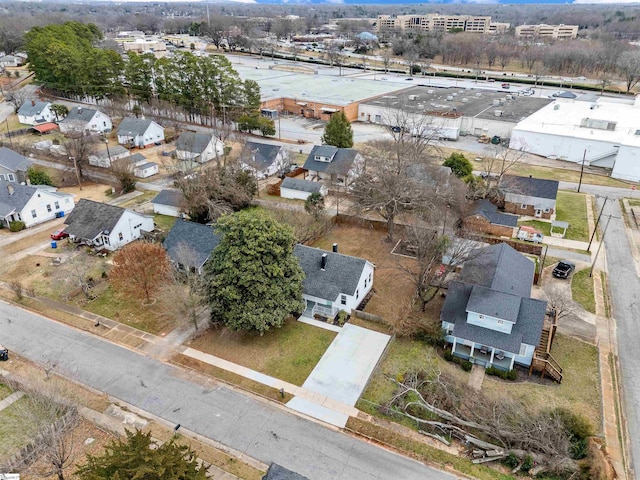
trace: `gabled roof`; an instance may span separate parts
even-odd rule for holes
[[[303,167],[304,169],[309,170],[344,175],[346,175],[351,168],[358,154],[357,150],[348,148],[339,148],[326,145],[314,146],[307,158]],[[333,159],[329,162],[315,160],[316,155]]]
[[[92,240],[102,233],[109,234],[115,227],[117,223],[125,211],[123,208],[94,201],[86,199],[81,199],[76,205],[72,212],[65,219],[64,223],[68,225],[65,229],[66,232],[81,239]]]
[[[474,285],[471,292],[467,306],[465,310],[509,321],[515,323],[517,319],[520,306],[520,301],[522,297],[483,287],[478,285]]]
[[[48,122],[46,123],[42,123],[34,125],[31,129],[36,131],[41,134],[44,134],[54,130],[57,130],[59,128],[57,124],[52,122]]]
[[[578,96],[568,91],[562,91],[564,92],[554,95],[554,97],[559,98],[570,99],[574,99]]]
[[[13,172],[22,171],[26,172],[31,164],[30,160],[14,151],[9,149],[10,148],[2,147],[0,149],[0,166],[4,167],[5,169],[13,171]]]
[[[484,198],[483,200],[479,201],[473,213],[475,215],[479,215],[483,217],[492,224],[511,227],[516,227],[517,225],[518,216],[504,213],[498,211],[496,206]]]
[[[147,158],[143,155],[140,153],[136,153],[134,154],[129,156],[129,159],[131,163],[133,163],[137,164],[140,162],[147,162]]]
[[[102,149],[97,151],[89,156],[94,156],[100,158],[106,159],[110,156],[112,157],[120,155],[129,151],[128,149],[120,145],[114,145],[116,146],[111,146],[107,149]]]
[[[294,248],[294,253],[298,258],[305,275],[303,283],[303,293],[312,296],[333,301],[341,294],[354,295],[360,278],[367,262],[366,260],[359,258],[298,244]],[[324,270],[321,269],[321,261],[323,253],[327,255],[327,262]]]
[[[133,117],[125,117],[120,124],[118,128],[117,134],[120,135],[134,136],[143,135],[151,125],[154,121],[150,119],[144,119]]]
[[[526,257],[505,243],[501,243],[476,250],[470,253],[469,260],[465,262],[460,278],[467,282],[501,292],[529,298],[531,291],[535,268],[534,263]]]
[[[22,105],[18,111],[18,115],[29,116],[39,115],[44,109],[50,105],[50,103],[46,102],[27,100]]]
[[[145,162],[147,163],[140,164],[135,166],[136,169],[141,169],[143,170],[157,166],[157,163],[153,162]]]
[[[213,251],[218,245],[220,241],[220,235],[216,234],[212,226],[205,225],[184,220],[177,220],[164,241],[163,244],[173,262],[180,264],[186,267],[201,268],[210,256]]]
[[[202,154],[215,136],[211,134],[207,134],[190,131],[182,132],[176,142],[176,149],[179,150],[197,154]]]
[[[311,193],[320,192],[323,186],[323,183],[300,179],[285,177],[282,182],[280,186],[281,190],[283,188]]]
[[[36,187],[13,183],[5,181],[0,181],[0,217],[5,217],[15,210],[20,212],[37,191]]]
[[[500,187],[504,192],[519,195],[524,195],[532,197],[550,199],[556,200],[559,185],[558,181],[554,180],[536,179],[538,178],[504,175],[500,184]]]
[[[285,468],[277,464],[272,463],[269,468],[266,474],[261,480],[308,480],[308,478],[301,475]]]
[[[183,193],[177,190],[172,190],[166,189],[160,191],[151,201],[152,204],[165,205],[176,207],[181,207],[183,203],[184,199]]]
[[[248,141],[245,145],[241,153],[241,158],[243,162],[248,163],[260,170],[266,169],[272,165],[283,147],[277,145],[273,145],[250,141]]]
[[[69,112],[69,114],[61,121],[58,123],[81,123],[85,124],[91,120],[97,112],[99,110],[83,107],[73,107]]]

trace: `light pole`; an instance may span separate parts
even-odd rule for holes
[[[585,149],[583,154],[583,158],[581,164],[581,169],[580,173],[579,184],[577,190],[578,193],[580,193],[581,186],[582,182],[584,167],[584,165],[586,157],[587,149]]]
[[[599,224],[600,219],[603,213],[604,208],[608,200],[608,196],[606,196],[602,207],[598,216],[594,227],[594,231],[592,233],[587,250],[589,252],[590,252],[590,248]]]
[[[113,165],[112,164],[112,160],[110,155],[109,144],[109,140],[106,138],[103,139],[105,143],[108,156],[109,162],[109,166]]]
[[[609,224],[610,220],[614,216],[610,214],[608,216],[607,222],[604,229],[602,237],[595,256],[594,259],[593,263],[590,270],[589,276],[592,277],[596,262],[605,237]],[[614,218],[618,218],[620,217],[616,217]]]

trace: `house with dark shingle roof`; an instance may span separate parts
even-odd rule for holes
[[[176,265],[182,268],[186,268],[193,269],[199,273],[202,273],[202,269],[213,251],[218,245],[220,241],[220,237],[211,225],[205,225],[185,220],[177,220],[164,241],[163,245],[172,261]]]
[[[56,191],[56,187],[23,185],[4,181],[0,181],[0,221],[4,226],[9,227],[11,222],[22,221],[27,228],[69,213],[74,209],[74,195]]]
[[[508,371],[514,368],[514,364],[530,366],[541,338],[546,314],[547,302],[531,298],[531,288],[534,276],[535,266],[532,261],[506,244],[502,243],[479,249],[471,253],[462,270],[459,281],[450,282],[445,303],[441,312],[442,327],[446,334],[446,339],[451,345],[453,355],[487,367],[491,366]]]
[[[80,199],[74,210],[65,220],[66,227],[65,232],[69,234],[71,241],[87,244],[96,248],[113,251],[141,237],[143,232],[150,232],[154,230],[153,216],[146,215],[127,209],[86,199]]]
[[[204,163],[216,158],[221,158],[224,153],[224,143],[213,134],[195,132],[193,131],[184,131],[179,137],[176,142],[176,155],[178,159],[182,161],[189,160],[195,161],[200,163]]]
[[[280,186],[280,196],[285,198],[305,200],[313,193],[320,193],[323,197],[327,195],[328,191],[328,187],[323,183],[295,178],[285,177]]]
[[[308,176],[312,180],[316,180],[328,182],[338,182],[348,185],[358,175],[360,166],[362,162],[362,158],[356,149],[349,148],[340,148],[328,145],[315,146],[313,147],[306,160],[303,168],[308,171]]]
[[[151,201],[154,211],[154,213],[176,217],[180,218],[184,202],[184,195],[178,190],[174,190],[164,189],[159,192]]]
[[[31,166],[31,161],[25,157],[10,149],[5,147],[0,147],[0,181],[4,181],[20,183],[26,182],[28,168]]]
[[[335,317],[340,310],[350,311],[357,308],[371,290],[373,285],[374,264],[364,259],[338,253],[336,243],[331,252],[299,244],[294,247],[294,254],[298,258],[305,275],[303,283],[303,297],[306,307],[303,315],[312,318],[316,313],[330,318]]]
[[[105,168],[110,168],[112,163],[125,158],[130,158],[131,154],[130,150],[120,145],[113,146],[110,146],[100,150],[98,150],[88,156],[89,165]]]
[[[492,235],[512,237],[516,234],[518,216],[504,213],[499,211],[496,206],[486,199],[483,199],[477,202],[472,212],[463,219],[464,228],[470,231]]]
[[[52,122],[55,120],[55,115],[51,110],[51,102],[44,102],[33,100],[27,100],[22,104],[17,113],[19,122],[23,124],[32,126],[38,124]]]
[[[272,463],[266,473],[262,478],[262,480],[308,480],[308,478],[274,463]]]
[[[110,132],[112,128],[112,122],[109,116],[98,110],[82,106],[78,106],[72,108],[64,119],[58,122],[61,133],[65,134],[74,133],[81,133],[85,134]]]
[[[141,148],[164,142],[165,138],[164,133],[164,128],[152,120],[133,117],[125,117],[117,128],[118,144]]]
[[[540,218],[551,219],[555,218],[557,191],[558,193],[559,182],[555,180],[536,179],[530,176],[526,177],[508,175],[504,175],[501,180],[499,188],[504,195],[504,206],[505,212],[519,215],[534,216]]]
[[[240,160],[243,168],[251,171],[260,178],[265,178],[281,171],[288,165],[289,159],[289,153],[284,147],[277,145],[273,145],[251,141],[247,141],[240,155]]]

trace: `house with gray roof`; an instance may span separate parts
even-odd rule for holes
[[[204,266],[213,251],[218,245],[220,241],[220,237],[211,225],[205,225],[185,220],[177,220],[165,239],[163,245],[173,263],[180,268],[188,268],[201,273]]]
[[[75,203],[73,199],[74,195],[56,191],[54,187],[24,185],[0,180],[0,222],[8,228],[12,222],[19,221],[24,222],[26,228],[39,224],[70,213],[74,208]]]
[[[17,56],[11,55],[4,55],[0,57],[0,66],[5,67],[17,67],[23,64],[25,60],[21,57],[16,55]]]
[[[182,161],[189,160],[195,161],[199,163],[205,163],[213,159],[220,158],[224,155],[224,143],[214,135],[209,133],[202,133],[191,131],[182,132],[176,142],[176,155],[178,159]]]
[[[328,193],[328,187],[323,183],[295,178],[285,177],[280,186],[280,196],[283,198],[306,200],[312,193],[320,193],[324,198]]]
[[[65,134],[74,133],[81,133],[86,134],[111,132],[113,126],[110,117],[99,110],[82,106],[78,106],[72,108],[64,119],[58,122],[61,133]]]
[[[451,345],[453,355],[486,367],[491,366],[508,371],[514,368],[514,364],[530,366],[534,358],[534,353],[540,342],[543,330],[547,306],[546,302],[531,298],[531,288],[534,276],[535,266],[532,261],[506,244],[502,243],[476,250],[471,253],[463,268],[458,281],[450,282],[445,303],[441,312],[442,327],[446,334],[446,339]]]
[[[272,463],[266,473],[262,478],[262,480],[308,480],[308,478],[274,463]]]
[[[117,128],[118,144],[134,147],[143,148],[154,145],[158,145],[165,141],[164,128],[154,121],[149,119],[130,117],[125,117]]]
[[[103,249],[113,251],[141,237],[143,232],[150,232],[154,230],[153,216],[146,215],[127,209],[86,199],[80,199],[74,210],[65,220],[66,227],[64,231],[69,234],[71,241],[88,245],[101,250]]]
[[[308,172],[307,176],[312,180],[335,183],[341,183],[348,186],[354,178],[358,175],[360,167],[362,163],[362,157],[355,149],[347,148],[340,148],[328,145],[316,146],[312,149],[307,158],[303,167]]]
[[[130,150],[120,145],[107,146],[103,149],[98,150],[88,156],[89,165],[105,168],[110,168],[112,163],[122,159],[130,158]]]
[[[4,181],[20,183],[26,183],[27,171],[31,165],[31,161],[25,157],[10,149],[5,147],[0,147],[0,181]]]
[[[184,203],[184,197],[181,191],[177,190],[163,189],[151,201],[153,207],[154,213],[176,217],[180,217]]]
[[[299,244],[294,247],[294,254],[298,259],[306,277],[303,282],[303,298],[305,302],[305,309],[303,316],[313,318],[316,314],[331,318],[335,317],[340,310],[350,311],[357,308],[371,290],[373,285],[373,277],[375,266],[370,262],[364,259],[338,253],[338,247],[335,243],[331,252]]]
[[[540,218],[551,219],[555,219],[556,201],[559,185],[559,181],[534,178],[530,176],[526,177],[508,175],[504,175],[501,180],[499,187],[504,196],[504,208],[505,212],[519,215],[534,216]]]
[[[51,109],[51,103],[33,100],[27,100],[22,104],[17,113],[19,122],[23,124],[32,126],[38,124],[52,122],[55,120],[55,115]]]
[[[476,203],[471,213],[464,218],[463,222],[465,229],[478,233],[501,236],[512,237],[516,234],[518,217],[519,216],[500,212],[496,206],[486,199],[482,199]]]
[[[282,146],[251,141],[247,141],[241,152],[240,157],[241,164],[243,169],[251,171],[260,178],[266,178],[284,170],[289,164],[289,152]]]

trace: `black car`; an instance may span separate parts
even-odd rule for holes
[[[0,361],[7,361],[8,359],[8,350],[1,345],[0,346]]]
[[[565,260],[559,262],[554,269],[552,273],[554,277],[558,278],[562,278],[566,279],[573,272],[575,268],[575,264],[569,261]]]

